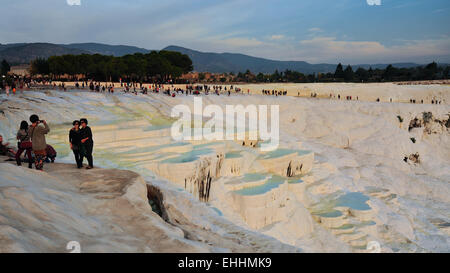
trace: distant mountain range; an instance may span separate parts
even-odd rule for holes
[[[25,44],[3,45],[0,46],[0,60],[6,59],[10,64],[20,64],[29,63],[37,58],[47,58],[54,55],[75,54],[91,53],[85,50],[68,48],[59,45],[46,43],[33,43],[31,44]]]
[[[312,64],[302,61],[280,61],[254,57],[242,54],[230,53],[207,53],[176,46],[169,46],[162,50],[176,51],[187,55],[192,59],[195,71],[200,72],[206,72],[219,73],[232,72],[236,73],[248,70],[254,73],[272,73],[276,70],[280,71],[291,70],[301,72],[305,74],[334,72],[336,68],[336,64]],[[16,43],[14,44],[0,44],[0,60],[5,59],[12,65],[29,63],[36,58],[47,58],[51,56],[69,54],[96,54],[120,56],[137,53],[147,53],[152,50],[131,46],[119,45],[111,45],[96,43],[57,44],[45,43]],[[361,64],[352,66],[355,71],[359,66],[367,69],[370,67],[383,69],[389,64]],[[392,65],[399,68],[407,68],[419,66],[419,64],[413,63],[393,63]]]
[[[128,54],[141,53],[145,54],[151,51],[147,49],[131,46],[119,45],[111,45],[95,43],[75,43],[77,44],[59,45],[68,48],[75,49],[79,49],[84,50],[96,54],[96,53],[104,55],[123,56]]]
[[[163,50],[176,51],[188,55],[193,61],[195,71],[202,72],[211,72],[215,73],[232,72],[245,72],[247,69],[254,73],[272,73],[276,70],[281,72],[287,70],[298,71],[305,74],[320,73],[335,72],[337,64],[328,64],[324,63],[320,64],[312,64],[302,61],[279,61],[255,57],[241,54],[229,53],[206,53],[176,46],[169,46]],[[369,69],[369,67],[382,69],[386,68],[389,64],[361,64],[352,66],[355,71],[359,67]],[[392,65],[398,68],[407,68],[420,66],[419,64],[413,63],[394,63]]]
[[[276,70],[280,71],[284,71],[287,69],[297,71],[304,73],[323,72],[333,71],[336,69],[336,65],[332,64],[311,64],[301,61],[278,61],[254,57],[242,54],[228,53],[206,53],[175,46],[169,46],[163,50],[176,51],[188,55],[192,60],[194,64],[194,69],[199,72],[210,72],[214,73],[233,72],[245,72],[247,69],[254,73],[272,73]]]
[[[70,44],[66,45],[62,44],[40,43],[19,43],[15,44],[0,44],[0,60],[5,59],[12,64],[24,64],[29,63],[37,58],[47,58],[51,56],[56,56],[68,54],[78,55],[81,54],[96,54],[120,56],[137,53],[147,53],[151,50],[130,46],[118,45],[110,45],[95,43],[88,43]]]

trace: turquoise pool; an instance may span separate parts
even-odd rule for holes
[[[250,187],[245,188],[237,191],[234,191],[234,193],[241,195],[247,196],[260,195],[268,192],[278,187],[286,181],[286,179],[280,176],[278,176],[274,175],[263,184],[258,186]],[[253,181],[257,181],[259,179],[257,179]]]
[[[218,143],[216,142],[209,142],[207,143],[195,145],[193,147],[194,151],[196,149],[200,149],[215,145]]]
[[[302,150],[284,149],[277,149],[277,150],[270,152],[262,156],[262,159],[272,159],[281,157],[292,154],[303,155],[309,154],[310,152],[311,151]]]
[[[199,156],[213,153],[212,149],[207,148],[205,149],[194,150],[189,152],[184,153],[177,157],[168,159],[161,161],[161,163],[166,163],[175,164],[191,162],[195,161],[199,159]]]
[[[134,148],[130,150],[124,152],[122,152],[126,154],[130,153],[132,154],[136,153],[139,154],[151,152],[154,152],[164,148],[175,147],[180,147],[184,146],[189,145],[189,143],[183,142],[174,142],[168,144],[158,145],[142,148]]]
[[[289,179],[288,182],[290,184],[299,184],[305,182],[301,179]]]
[[[226,154],[225,157],[227,159],[240,158],[243,156],[239,153],[241,152],[230,152]]]
[[[344,195],[339,197],[336,201],[336,206],[344,207],[348,207],[355,210],[360,210],[362,211],[371,209],[369,205],[366,202],[370,199],[367,196],[359,192],[351,192],[353,193],[348,193]]]
[[[268,177],[268,175],[259,173],[249,173],[245,174],[242,180],[244,182],[250,182],[259,181],[264,179]]]
[[[171,125],[150,125],[152,126],[148,126],[143,129],[143,131],[154,131],[166,129],[171,127]]]
[[[318,215],[322,217],[329,218],[334,218],[342,216],[344,214],[340,211],[336,210],[332,210],[332,211],[319,214]]]

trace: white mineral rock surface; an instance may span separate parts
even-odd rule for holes
[[[193,96],[180,95],[174,98],[159,94],[140,95],[50,91],[42,92],[25,92],[16,96],[0,96],[0,134],[12,143],[20,122],[35,113],[50,123],[51,131],[46,140],[58,150],[57,162],[73,164],[44,165],[45,174],[6,164],[0,164],[0,252],[63,252],[68,241],[80,241],[84,252],[204,252],[287,252],[296,251],[319,252],[365,252],[368,242],[377,241],[385,252],[450,252],[450,158],[449,105],[370,102],[372,98],[392,96],[404,100],[408,95],[420,101],[420,96],[450,102],[450,87],[399,86],[391,85],[368,85],[367,90],[358,85],[347,90],[369,101],[344,101],[321,99],[251,95],[203,96],[203,105],[280,105],[280,147],[273,152],[262,152],[257,145],[232,141],[172,141],[169,128],[174,120],[169,117],[172,107],[181,103],[193,107]],[[68,135],[72,120],[87,117],[94,134],[95,166],[117,170],[96,169],[84,171],[78,176],[68,144]],[[311,85],[317,89],[340,88],[346,91],[349,85]],[[153,212],[148,199],[159,206],[159,215]]]

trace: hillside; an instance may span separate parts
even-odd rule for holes
[[[163,49],[166,50],[180,52],[189,56],[193,61],[195,71],[202,72],[206,72],[206,71],[215,73],[232,72],[244,72],[248,69],[254,73],[272,73],[276,70],[283,71],[287,69],[292,70],[299,71],[303,73],[313,73],[335,71],[336,65],[332,64],[311,64],[301,61],[279,61],[249,56],[244,54],[224,53],[206,53],[176,46],[170,46]]]
[[[51,56],[69,54],[81,54],[85,53],[89,54],[91,52],[85,50],[68,48],[59,45],[47,43],[33,43],[29,44],[7,45],[2,45],[2,48],[0,48],[0,60],[5,59],[11,64],[21,64],[28,63],[33,60],[37,58],[47,58]]]
[[[169,46],[162,50],[176,51],[187,55],[192,59],[195,71],[200,72],[225,73],[232,72],[236,73],[248,70],[254,73],[272,73],[276,70],[281,71],[289,70],[301,72],[305,74],[334,72],[336,68],[336,64],[312,64],[302,61],[281,61],[249,56],[247,55],[235,53],[212,53],[202,52],[177,46]],[[15,44],[0,44],[0,60],[5,59],[12,65],[28,63],[37,58],[47,58],[53,55],[76,54],[96,54],[120,56],[137,53],[147,53],[151,51],[148,49],[124,45],[112,45],[97,43],[52,44],[50,43],[17,43]],[[352,65],[355,71],[359,66],[368,69],[369,67],[383,69],[389,64],[361,64],[357,65]],[[399,68],[407,68],[419,66],[419,64],[413,63],[394,63],[393,66]]]
[[[194,66],[194,70],[198,72],[211,72],[215,73],[234,72],[245,72],[247,69],[254,73],[272,73],[276,70],[280,71],[291,70],[301,72],[305,74],[320,73],[334,72],[337,64],[312,64],[302,61],[280,61],[254,57],[242,54],[226,53],[206,53],[185,48],[176,46],[170,46],[163,49],[166,50],[180,52],[187,55],[193,60]],[[367,69],[370,67],[382,69],[386,68],[388,64],[359,64],[357,65],[353,65],[354,71],[359,67]],[[407,68],[419,66],[419,64],[411,63],[395,63],[394,66],[398,68]]]
[[[111,45],[96,43],[74,43],[76,44],[60,45],[67,48],[84,50],[95,54],[96,53],[104,55],[111,55],[119,57],[129,54],[140,53],[147,53],[151,50],[132,46],[120,45]]]
[[[62,44],[40,43],[17,43],[15,44],[0,44],[0,60],[5,59],[12,65],[29,63],[29,62],[38,58],[47,58],[51,56],[57,56],[67,54],[71,54],[75,55],[82,54],[96,54],[120,56],[137,53],[147,53],[151,50],[131,46],[117,45],[111,45],[95,43],[86,43],[70,44],[66,45]]]

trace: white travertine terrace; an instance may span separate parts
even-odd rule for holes
[[[73,162],[67,143],[67,136],[71,120],[82,117],[88,118],[94,133],[96,165],[105,167],[132,170],[142,175],[147,182],[151,181],[164,194],[166,208],[180,219],[184,217],[186,222],[209,226],[211,217],[217,217],[262,235],[268,235],[305,251],[364,252],[369,241],[379,241],[386,252],[449,251],[450,195],[450,133],[444,122],[449,119],[450,109],[449,105],[362,102],[284,97],[276,98],[256,95],[204,96],[204,104],[280,104],[280,147],[274,152],[260,152],[259,143],[231,141],[196,141],[174,142],[170,135],[170,109],[177,104],[193,105],[192,96],[134,95],[47,91],[49,92],[29,92],[12,97],[1,96],[0,133],[8,139],[12,138],[21,120],[27,120],[30,114],[36,113],[49,121],[52,129],[48,141],[59,151],[58,161]],[[443,101],[449,101],[450,87],[440,86],[437,90],[418,86],[368,85],[369,89],[384,98],[389,94],[403,99],[406,91],[413,90],[410,96],[441,97]],[[405,162],[404,158],[416,153],[420,154],[420,163]],[[346,89],[349,85],[316,85],[317,89],[338,88]],[[424,122],[423,112],[431,112],[433,117],[430,122]],[[183,202],[173,197],[182,193],[191,196]],[[204,206],[208,208],[197,215],[193,207]],[[361,98],[378,96],[362,90]],[[347,90],[354,92],[363,86],[358,85]],[[232,251],[243,250],[229,246]],[[7,221],[0,217],[0,225]]]

